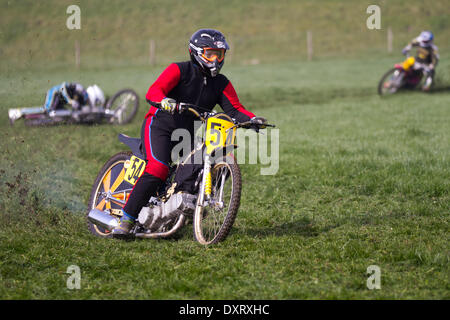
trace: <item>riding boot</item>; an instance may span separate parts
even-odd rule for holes
[[[123,211],[123,216],[120,218],[118,226],[112,230],[112,233],[113,237],[122,237],[128,235],[133,227],[135,223],[135,219],[124,212]]]
[[[162,180],[144,171],[144,174],[139,178],[134,187],[123,209],[123,215],[119,223],[119,226],[112,230],[113,236],[116,235],[120,236],[129,234],[139,213],[143,207],[147,204],[151,196],[154,196],[159,187],[163,182]]]
[[[432,83],[432,79],[433,80],[431,76],[428,76],[425,81],[423,87],[422,85],[422,90],[425,91],[429,91],[431,87]]]

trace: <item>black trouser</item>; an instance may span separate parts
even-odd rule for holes
[[[171,158],[172,149],[180,141],[172,141],[172,133],[179,128],[185,129],[189,132],[191,140],[190,143],[192,150],[194,142],[194,122],[192,117],[180,115],[171,115],[158,110],[155,114],[150,116],[144,120],[141,131],[141,137],[145,152],[147,165],[143,174],[136,183],[123,210],[129,216],[136,218],[143,206],[147,204],[151,196],[156,195],[157,190],[166,179],[168,175]],[[179,167],[174,180],[177,184],[177,191],[184,191],[194,193],[195,189],[194,184],[201,165],[187,164]]]

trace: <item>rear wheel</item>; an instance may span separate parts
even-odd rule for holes
[[[120,152],[110,158],[102,168],[97,176],[92,188],[88,206],[87,215],[89,215],[90,210],[97,208],[96,209],[107,212],[112,216],[118,218],[122,215],[121,209],[122,209],[132,189],[132,185],[124,180],[125,172],[125,162],[131,158],[132,154],[131,152]],[[88,228],[91,233],[100,237],[111,237],[111,232],[103,228],[92,223],[88,219]]]
[[[128,123],[133,119],[137,112],[139,105],[139,98],[137,94],[134,90],[130,89],[123,89],[114,94],[112,98],[107,101],[106,108],[114,112],[114,117],[111,118],[111,122],[117,124],[124,124]]]
[[[211,198],[209,202],[205,207],[203,204],[197,203],[194,215],[194,236],[197,241],[204,245],[215,244],[224,240],[228,235],[234,223],[239,208],[242,185],[241,172],[233,156],[229,155],[221,160],[216,162],[211,171],[212,185]]]
[[[403,79],[400,79],[405,76],[403,71],[395,68],[393,68],[384,74],[380,81],[378,85],[378,92],[380,96],[396,93],[403,83]]]

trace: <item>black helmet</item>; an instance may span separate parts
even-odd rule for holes
[[[209,76],[214,77],[218,74],[224,63],[225,53],[229,48],[224,36],[221,32],[213,29],[200,29],[193,34],[189,42],[189,49],[191,60],[200,66],[204,73],[205,73]]]

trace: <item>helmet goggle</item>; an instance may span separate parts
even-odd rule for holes
[[[212,62],[216,60],[220,62],[222,62],[224,58],[225,54],[225,49],[211,48],[203,48],[203,50],[202,57],[208,61]]]

